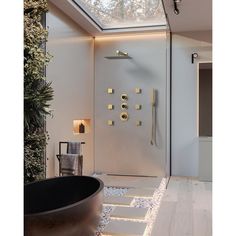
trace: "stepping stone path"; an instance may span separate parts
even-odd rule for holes
[[[105,186],[104,191],[104,206],[100,223],[97,231],[96,236],[143,236],[144,234],[149,236],[151,231],[150,224],[153,220],[154,215],[156,211],[155,208],[157,205],[157,196],[155,192],[159,187],[162,180],[161,178],[128,177],[120,176],[110,176],[102,175],[98,177],[103,181]]]
[[[143,208],[127,207],[116,207],[112,212],[110,216],[110,217],[114,218],[131,219],[145,220],[145,217],[147,213],[148,209]]]
[[[109,236],[113,235],[118,236],[143,236],[145,230],[147,225],[146,223],[133,222],[127,221],[122,221],[112,220],[105,228],[102,234],[104,236]]]
[[[123,206],[130,206],[131,202],[133,201],[133,197],[128,197],[112,196],[108,196],[110,197],[105,197],[104,200],[104,204],[112,205]]]
[[[135,197],[148,198],[152,198],[155,191],[155,189],[151,188],[132,188],[128,190],[124,196],[129,197]]]

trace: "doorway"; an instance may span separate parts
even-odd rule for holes
[[[201,137],[212,137],[212,63],[210,62],[201,62],[203,63],[199,63],[199,78],[198,85],[199,89],[198,104],[198,119],[199,123],[198,128],[198,136]]]
[[[198,140],[199,149],[198,147],[199,155],[199,180],[204,181],[212,181],[212,62],[200,62],[198,68],[198,126]]]

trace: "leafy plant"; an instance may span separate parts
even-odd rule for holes
[[[48,82],[44,76],[45,72],[45,67],[50,60],[51,56],[45,52],[45,47],[48,34],[47,30],[42,25],[42,17],[47,11],[47,0],[24,0],[24,177],[25,183],[41,179],[45,177],[45,162],[44,164],[45,148],[47,143],[48,135],[45,129],[45,116],[51,114],[49,102],[53,99],[53,90],[50,82]]]

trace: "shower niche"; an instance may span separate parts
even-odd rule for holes
[[[167,94],[168,88],[167,62],[166,37],[166,33],[163,32],[146,35],[135,36],[109,37],[110,36],[95,40],[95,148],[95,172],[116,175],[153,176],[166,176],[166,163],[168,144],[168,118],[167,114],[168,108]],[[158,91],[158,96],[155,110],[153,108],[152,92],[154,88]],[[117,48],[123,52],[127,52],[129,54],[111,56]],[[157,145],[150,145],[154,134],[156,135]],[[153,116],[157,124],[153,126]],[[153,115],[154,110],[157,113]]]

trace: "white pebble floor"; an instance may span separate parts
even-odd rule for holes
[[[143,208],[148,208],[148,212],[144,220],[122,219],[118,219],[120,220],[131,221],[139,222],[143,222],[147,223],[147,227],[146,228],[143,236],[151,236],[153,225],[157,217],[162,197],[163,197],[166,188],[167,180],[168,179],[163,178],[158,188],[156,189],[152,198],[148,198],[134,197],[133,201],[132,201],[130,206],[132,207]],[[104,205],[99,226],[95,235],[97,236],[101,236],[103,231],[105,227],[110,221],[111,220],[110,215],[113,210],[116,206]],[[108,187],[104,187],[104,195],[105,197],[110,196],[123,196],[128,190],[128,188]]]

